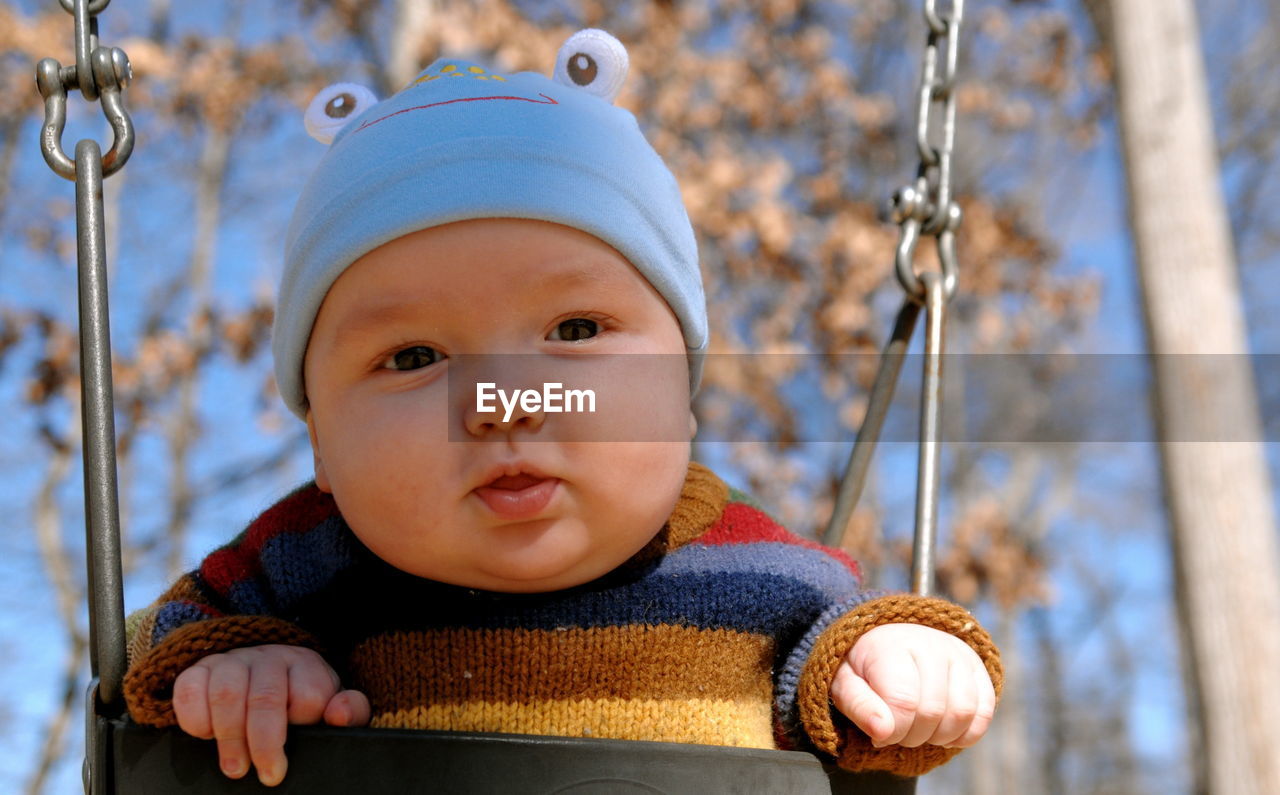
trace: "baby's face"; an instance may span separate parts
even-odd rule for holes
[[[613,248],[580,230],[546,222],[515,219],[482,219],[451,223],[393,240],[359,259],[337,279],[321,305],[305,357],[308,421],[318,487],[332,493],[345,519],[360,540],[385,561],[409,573],[466,587],[513,592],[553,591],[590,581],[623,563],[658,533],[674,506],[685,478],[693,428],[684,341],[677,320],[659,293]],[[496,411],[477,410],[476,385],[493,382],[489,392],[538,389],[551,382],[594,391],[596,412],[554,413],[527,402],[507,415],[500,397],[487,401]]]

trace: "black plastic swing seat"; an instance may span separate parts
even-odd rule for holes
[[[239,781],[226,778],[219,770],[212,742],[199,740],[177,731],[152,729],[126,719],[97,718],[95,728],[103,747],[94,774],[106,776],[92,788],[94,792],[135,793],[227,793],[231,792],[399,794],[422,792],[457,793],[727,793],[879,795],[912,795],[916,781],[881,773],[855,773],[826,768],[813,756],[805,753],[652,742],[385,729],[352,729],[317,726],[291,727],[286,752],[290,761],[287,777],[275,789],[262,786],[251,773]]]

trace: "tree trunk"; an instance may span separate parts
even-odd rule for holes
[[[426,38],[430,25],[435,24],[436,4],[435,0],[397,0],[387,68],[389,84],[397,91],[403,88],[422,69],[423,51],[422,42]]]
[[[1177,579],[1177,595],[1201,736],[1189,751],[1204,767],[1202,785],[1214,793],[1280,793],[1280,567],[1275,524],[1233,250],[1221,189],[1193,0],[1110,0],[1107,28],[1115,58],[1117,98],[1129,190],[1129,209],[1155,381],[1154,407]]]

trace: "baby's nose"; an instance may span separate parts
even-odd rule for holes
[[[507,433],[519,429],[532,433],[542,427],[547,411],[547,357],[514,355],[459,356],[451,363],[450,384],[454,405],[461,405],[464,429],[471,439],[481,440],[496,433]]]
[[[464,426],[468,434],[477,439],[483,439],[488,436],[520,429],[535,433],[543,424],[546,412],[545,391],[534,388],[502,388],[495,382],[477,382],[474,402],[464,413]]]

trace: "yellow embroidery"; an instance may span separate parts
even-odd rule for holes
[[[505,82],[506,78],[497,74],[485,74],[485,70],[479,66],[468,66],[465,72],[459,70],[457,64],[444,64],[437,74],[425,74],[412,81],[406,88],[410,87],[446,76],[451,77],[471,77],[481,80],[493,80]]]

